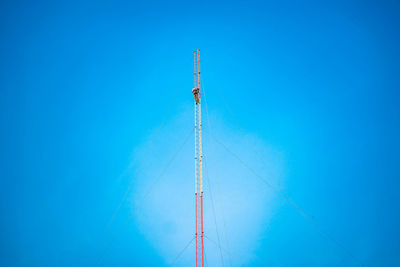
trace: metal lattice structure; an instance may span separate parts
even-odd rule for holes
[[[201,130],[202,126],[201,121],[201,103],[200,80],[200,51],[198,48],[197,51],[194,51],[194,87],[192,91],[194,96],[195,104],[195,228],[196,250],[196,267],[204,267],[204,243],[203,239],[204,235],[203,226],[203,193],[202,170],[202,141]]]

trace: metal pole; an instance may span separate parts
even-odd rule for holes
[[[201,119],[201,107],[200,74],[200,51],[198,48],[197,51],[194,51],[194,84],[193,93],[195,100],[195,220],[196,228],[195,226],[196,249],[196,267],[204,267],[204,241],[203,218],[203,191],[202,168],[202,145],[201,126],[202,128]],[[200,239],[199,241],[198,234],[200,230]]]
[[[199,114],[198,114],[199,136],[199,168],[200,190],[200,209],[201,231],[201,255],[202,267],[204,267],[204,243],[203,236],[204,238],[203,221],[203,189],[202,168],[202,138],[201,131],[202,127],[201,116],[201,99],[200,78],[200,51],[201,50],[197,49],[197,55],[198,59],[197,63],[198,73],[197,79],[198,78],[199,97],[198,110]]]

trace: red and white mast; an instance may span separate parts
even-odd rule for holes
[[[196,250],[196,267],[204,267],[204,245],[203,238],[204,234],[203,227],[203,193],[202,170],[202,143],[201,130],[202,126],[201,121],[201,108],[200,77],[200,51],[198,48],[197,51],[194,51],[194,87],[192,91],[195,101],[195,215],[195,222],[196,226],[195,228]],[[198,235],[200,230],[200,236]]]

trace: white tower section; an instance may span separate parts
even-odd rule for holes
[[[196,213],[195,220],[196,230],[195,234],[196,242],[196,267],[204,267],[204,244],[203,239],[204,235],[203,228],[203,193],[202,170],[202,143],[201,130],[202,126],[201,121],[201,102],[200,79],[200,51],[198,48],[197,51],[194,51],[194,87],[192,91],[194,96],[195,104],[195,215]]]

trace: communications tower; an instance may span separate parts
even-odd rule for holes
[[[203,193],[202,170],[202,140],[201,131],[202,127],[201,120],[201,101],[200,78],[200,51],[198,48],[194,53],[194,87],[192,90],[195,102],[195,171],[195,225],[196,253],[196,267],[204,267],[204,245],[203,238],[204,234],[203,229]]]

